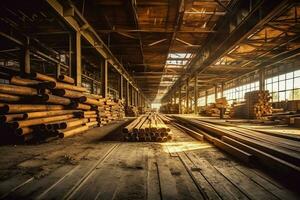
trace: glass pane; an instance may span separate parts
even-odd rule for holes
[[[273,83],[273,91],[278,91],[278,82],[274,82],[276,83]]]
[[[279,84],[279,91],[281,91],[285,90],[285,81],[280,81]]]
[[[272,82],[272,78],[268,78],[267,80],[266,78],[266,83],[271,83]]]
[[[285,92],[279,92],[279,101],[285,101]]]
[[[294,89],[294,100],[300,100],[300,89],[296,89],[295,91]]]
[[[293,100],[293,90],[290,90],[286,91],[286,99],[291,100]]]
[[[274,91],[272,89],[272,84],[267,84],[266,89],[267,90],[270,92]]]
[[[294,78],[294,88],[300,88],[300,77],[296,78]]]
[[[290,80],[286,80],[286,89],[288,89],[286,90],[293,89],[293,79],[288,79]]]
[[[278,100],[278,92],[273,92],[275,93],[272,93],[273,102],[277,102]]]
[[[288,73],[286,75],[286,79],[294,78],[293,77],[293,72]]]
[[[294,70],[294,77],[299,77],[300,75],[300,70],[296,70],[295,72]]]
[[[279,76],[279,80],[285,80],[285,74]]]
[[[278,76],[276,76],[272,78],[272,82],[274,82],[278,81],[279,77],[278,79]]]

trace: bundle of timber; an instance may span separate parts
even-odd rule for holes
[[[230,118],[229,112],[230,114],[231,107],[228,103],[226,99],[226,97],[222,97],[224,98],[218,98],[215,103],[212,103],[205,107],[201,114],[206,114],[204,115],[215,117],[219,117],[220,115],[221,110],[225,110],[224,116],[222,117],[226,118]]]
[[[100,112],[100,117],[101,121],[100,126],[102,126],[107,124],[113,121],[122,119],[125,115],[124,104],[124,100],[118,99],[114,99],[109,97],[107,98],[102,98],[102,106],[98,107],[98,111]]]
[[[179,104],[175,104],[167,103],[169,104],[162,105],[160,108],[160,112],[166,114],[179,114]]]
[[[38,73],[32,73],[22,77],[13,75],[10,79],[10,84],[0,84],[0,115],[1,131],[5,133],[9,142],[27,141],[31,139],[45,139],[50,136],[61,137],[61,138],[71,136],[85,131],[92,127],[99,126],[101,122],[101,109],[108,105],[112,120],[122,116],[122,107],[123,102],[113,101],[109,99],[105,99],[100,96],[87,93],[86,88],[74,85],[74,80],[70,77],[61,74],[57,79],[52,77]]]
[[[272,114],[272,107],[270,101],[272,98],[269,92],[267,91],[257,91],[259,92],[253,94],[256,94],[255,97],[257,99],[257,103],[254,104],[254,111],[256,119],[267,119],[266,116]]]
[[[138,108],[135,106],[127,106],[126,109],[126,116],[133,117],[137,117],[139,114]]]
[[[147,113],[149,114],[142,115],[136,119],[131,123],[123,129],[124,136],[126,141],[157,142],[167,142],[167,141],[172,139],[171,135],[169,134],[170,130],[165,124],[163,121],[163,119],[162,115],[155,113]]]
[[[230,115],[233,117],[238,118],[255,119],[266,120],[268,115],[272,114],[272,107],[270,101],[272,97],[271,96],[268,91],[253,91],[245,93],[245,102],[234,103],[232,106],[233,107],[232,112]]]
[[[248,113],[247,109],[246,104],[245,102],[233,102],[231,106],[231,109],[229,114],[231,118],[249,118],[247,117]]]

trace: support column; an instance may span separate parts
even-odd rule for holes
[[[215,90],[215,103],[216,101],[218,97],[217,98],[218,90],[218,85],[216,84],[214,88]]]
[[[265,89],[265,69],[263,68],[264,69],[260,69],[259,74],[259,89],[260,91],[264,91]]]
[[[20,68],[21,74],[31,73],[30,72],[31,67],[30,62],[30,55],[29,44],[29,40],[28,38],[27,43],[25,46],[22,50],[20,61]]]
[[[179,86],[179,114],[182,114],[182,103],[181,90],[181,86]]]
[[[197,84],[198,77],[197,72],[195,76],[194,87],[194,114],[198,114],[198,82]]]
[[[188,115],[189,112],[189,79],[187,79],[186,82],[186,111]]]
[[[224,96],[224,83],[221,83],[221,98],[225,97]]]
[[[206,89],[205,94],[205,106],[209,105],[208,104],[207,99],[208,101],[208,93]]]
[[[108,62],[105,58],[104,64],[102,66],[101,74],[102,80],[101,78],[102,84],[101,83],[102,87],[101,93],[102,97],[105,97],[103,98],[107,97],[108,87]]]
[[[129,100],[130,96],[129,91],[129,83],[130,82],[126,81],[126,96],[125,94],[126,98],[126,104],[125,102],[127,108],[129,105]]]
[[[80,32],[76,32],[75,39],[75,60],[74,58],[75,63],[72,66],[72,77],[74,78],[76,86],[81,86],[81,80],[82,70],[82,66],[81,45],[81,36]]]
[[[124,89],[123,91],[124,85],[124,79],[122,75],[120,73],[119,91],[119,99],[123,99],[124,93]]]

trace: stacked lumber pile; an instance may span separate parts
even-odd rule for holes
[[[267,91],[255,91],[254,94],[255,94],[253,98],[258,101],[254,104],[254,112],[256,119],[267,119],[266,116],[272,114],[272,107],[270,101],[272,98],[269,92]]]
[[[224,98],[218,98],[215,103],[212,103],[205,107],[205,108],[202,113],[208,116],[215,117],[220,117],[220,113],[222,109],[225,109],[224,118],[230,118],[230,113],[231,107],[228,103],[226,99],[226,97],[222,97]]]
[[[126,109],[126,113],[125,111],[126,115],[126,116],[131,117],[137,117],[139,114],[138,107],[134,106],[127,106]]]
[[[101,109],[107,100],[100,96],[87,93],[86,88],[74,85],[74,80],[70,77],[61,74],[57,79],[38,73],[31,73],[24,77],[16,76],[12,76],[10,80],[10,84],[0,84],[0,115],[1,131],[7,135],[9,142],[26,141],[33,139],[44,139],[52,136],[64,138],[83,132],[90,128],[101,125]]]
[[[250,92],[245,93],[245,102],[234,103],[232,106],[232,110],[230,114],[230,116],[235,118],[256,119],[265,120],[269,118],[267,116],[272,114],[272,107],[270,101],[272,97],[271,96],[268,91],[252,91]]]
[[[125,115],[124,104],[124,100],[118,99],[106,98],[102,98],[102,103],[100,107],[98,107],[98,110],[100,114],[100,126],[106,125],[107,124],[113,121],[122,119]]]
[[[245,102],[234,102],[233,104],[232,102],[231,109],[229,115],[232,118],[249,118],[247,117],[248,113],[247,109],[246,104]]]
[[[123,129],[124,137],[126,141],[131,141],[152,142],[167,142],[167,141],[172,139],[171,135],[169,134],[170,130],[165,124],[162,119],[161,115],[160,115],[156,113],[147,113],[149,114],[142,115],[136,119],[131,123]]]
[[[162,105],[160,108],[160,112],[166,114],[179,114],[179,104],[175,104],[167,103],[169,104]]]

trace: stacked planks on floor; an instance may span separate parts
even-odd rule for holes
[[[300,144],[298,139],[291,137],[269,134],[234,126],[228,126],[228,124],[223,124],[207,120],[197,119],[189,119],[175,116],[175,118],[182,124],[192,128],[206,139],[211,142],[219,148],[246,162],[252,162],[255,164],[259,163],[264,166],[285,178],[292,178],[300,181]]]
[[[224,98],[218,98],[215,103],[212,103],[205,107],[201,114],[204,114],[208,116],[216,117],[220,117],[220,113],[223,108],[225,111],[223,118],[230,118],[229,114],[230,112],[231,107],[229,105],[227,99],[226,101],[226,97],[222,97]]]
[[[124,137],[126,141],[131,141],[150,142],[167,142],[167,141],[172,139],[171,135],[169,134],[170,130],[165,124],[160,114],[154,113],[147,113],[149,114],[142,115],[136,119],[131,123],[123,129]]]
[[[74,85],[74,80],[70,77],[61,74],[57,79],[52,77],[38,73],[32,73],[22,77],[13,75],[10,79],[10,84],[0,84],[0,119],[2,131],[6,133],[9,142],[27,141],[35,138],[39,140],[51,137],[68,137],[85,131],[101,124],[101,118],[100,113],[102,105],[108,100],[100,96],[87,93],[86,88]]]

